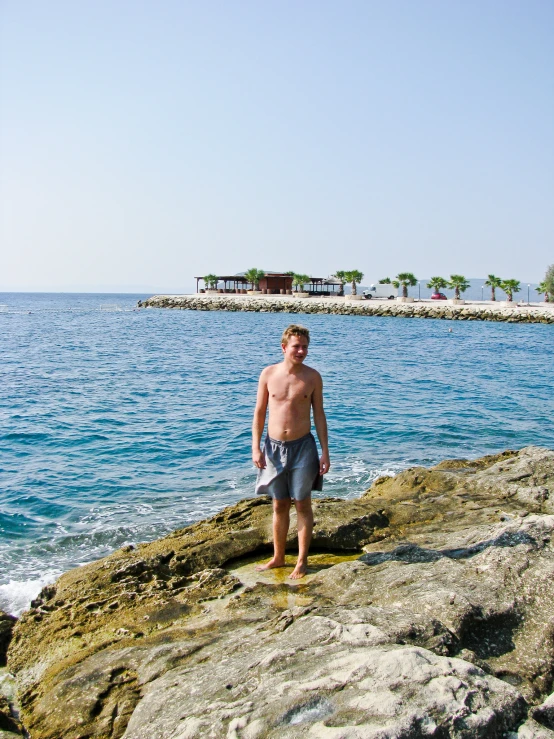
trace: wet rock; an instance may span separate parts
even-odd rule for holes
[[[550,696],[554,678],[554,544],[554,451],[531,447],[473,460],[448,460],[430,469],[415,467],[393,478],[381,478],[358,500],[321,499],[314,503],[315,522],[313,572],[303,581],[291,583],[280,570],[257,575],[244,558],[261,559],[271,550],[271,504],[265,497],[242,501],[211,518],[152,543],[121,550],[100,561],[68,572],[40,595],[16,625],[8,656],[9,668],[16,673],[24,723],[34,739],[105,739],[183,739],[187,737],[415,737],[427,735],[461,737],[535,736],[532,731],[550,732]],[[287,544],[292,552],[297,544],[294,524]]]

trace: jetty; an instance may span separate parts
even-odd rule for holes
[[[244,295],[228,293],[216,294],[199,293],[191,295],[156,295],[138,303],[139,307],[213,311],[232,311],[347,315],[456,320],[479,320],[515,323],[533,323],[554,324],[554,303],[539,303],[531,304],[500,301],[496,302],[436,301],[399,298],[395,300],[355,300],[351,296],[339,297],[299,297],[287,295]]]

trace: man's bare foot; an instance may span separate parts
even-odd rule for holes
[[[293,571],[289,576],[290,579],[301,579],[306,575],[307,571],[307,563],[298,563]]]
[[[261,565],[257,565],[255,568],[256,571],[264,571],[270,569],[284,567],[286,562],[283,560],[278,560],[277,558],[273,557],[270,561],[265,564]]]

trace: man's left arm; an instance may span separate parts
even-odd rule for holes
[[[323,383],[320,374],[316,373],[315,385],[312,397],[313,418],[321,448],[320,467],[319,473],[322,475],[327,473],[330,467],[330,461],[328,445],[328,434],[327,423],[323,405]]]

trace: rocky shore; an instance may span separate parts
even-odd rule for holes
[[[17,622],[2,618],[4,636],[14,630],[8,650],[8,678],[17,685],[17,699],[8,693],[0,704],[0,739],[14,738],[23,732],[16,713],[32,739],[295,739],[413,739],[425,737],[552,739],[554,735],[554,451],[531,447],[471,461],[451,459],[431,468],[414,467],[392,478],[379,478],[366,493],[356,500],[325,498],[315,501],[315,529],[309,575],[301,583],[288,580],[297,541],[294,526],[290,534],[290,567],[258,574],[253,567],[271,550],[271,503],[265,498],[243,500],[211,518],[150,543],[121,549],[104,559],[71,571],[43,591]]]
[[[402,303],[394,301],[363,300],[355,301],[338,298],[301,298],[282,296],[244,296],[228,294],[216,295],[194,294],[196,295],[156,295],[144,301],[139,301],[139,307],[213,311],[221,310],[232,311],[302,313],[400,317],[409,318],[430,318],[452,320],[481,320],[517,323],[535,323],[554,324],[554,304],[543,304],[531,306],[512,303],[470,303],[459,305],[451,304],[447,301],[422,301],[410,303]]]

